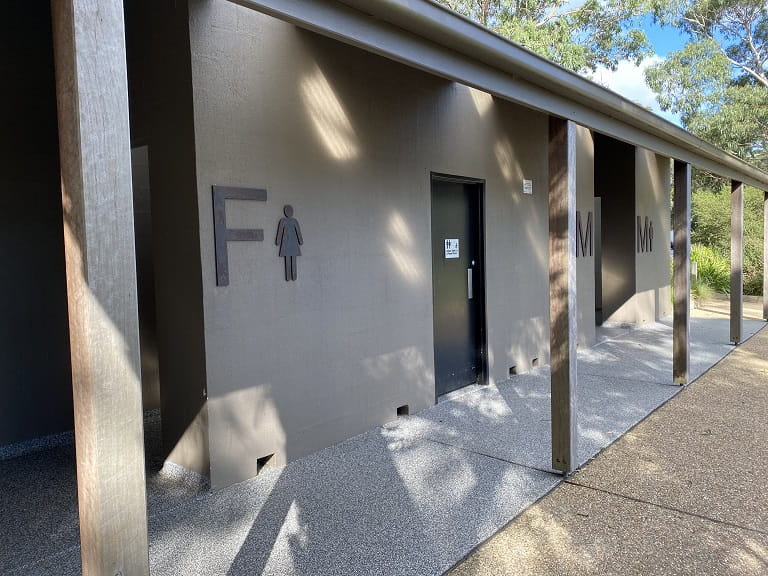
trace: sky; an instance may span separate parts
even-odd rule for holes
[[[661,27],[653,23],[652,17],[650,15],[645,18],[645,30],[653,47],[658,55],[664,57],[670,52],[682,48],[686,42],[687,38],[686,35],[680,32],[676,28],[670,27]]]
[[[645,29],[655,53],[638,66],[629,61],[620,61],[616,72],[600,67],[592,79],[627,98],[643,106],[651,108],[655,113],[674,123],[679,124],[679,119],[674,115],[661,111],[655,99],[655,93],[645,84],[644,73],[645,68],[661,61],[671,52],[684,46],[686,37],[674,28],[670,27],[661,27],[653,23],[652,17],[648,16],[645,20]]]

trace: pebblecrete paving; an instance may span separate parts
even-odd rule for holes
[[[547,526],[541,543],[581,542],[551,517],[557,512],[530,506],[552,491],[578,509],[574,517],[598,521],[602,514],[632,515],[637,524],[647,523],[647,505],[624,496],[614,483],[633,474],[613,472],[600,476],[591,471],[602,456],[566,482],[551,470],[548,368],[542,367],[497,384],[470,387],[431,408],[395,421],[277,469],[267,469],[255,479],[211,493],[204,479],[153,460],[148,465],[150,562],[153,576],[182,574],[217,575],[441,575],[523,512],[537,516],[528,523]],[[5,528],[0,533],[0,575],[77,575],[80,571],[73,451],[71,444],[54,446],[0,460],[0,513]],[[612,331],[610,339],[579,353],[577,401],[580,462],[586,463],[630,429],[628,440],[636,435],[635,425],[682,390],[671,382],[671,328],[668,322]],[[692,363],[698,375],[729,352],[727,318],[692,319]],[[746,529],[759,547],[763,528],[739,524],[746,502],[733,498],[719,519],[737,534]],[[703,523],[712,539],[716,534],[704,518],[690,519],[663,499],[665,492],[658,490],[645,495],[662,499],[654,505],[678,523],[682,534]],[[457,567],[457,574],[487,574],[472,567],[486,565],[471,558]],[[670,502],[683,508],[691,505],[682,486]],[[753,334],[764,324],[745,320],[745,335]],[[583,493],[597,493],[604,503],[589,504]],[[624,540],[618,531],[605,537],[619,543]],[[590,562],[599,566],[601,556],[592,550]],[[630,444],[626,454],[645,455]],[[702,504],[696,513],[706,517],[707,508]],[[706,496],[701,491],[693,500],[701,502]],[[712,435],[721,430],[713,424]]]

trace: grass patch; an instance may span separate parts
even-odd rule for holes
[[[714,291],[707,281],[699,277],[691,282],[691,295],[695,302],[699,304],[703,303],[712,298]]]
[[[730,290],[730,263],[727,258],[715,250],[707,246],[700,244],[693,244],[691,247],[691,260],[697,262],[697,271],[698,281],[707,284],[710,289],[716,292],[724,294],[729,294]]]

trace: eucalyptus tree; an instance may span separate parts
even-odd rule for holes
[[[658,0],[437,0],[438,2],[463,15],[570,70],[583,73],[596,70],[598,66],[615,69],[620,60],[629,60],[638,64],[652,52],[646,33],[642,29],[642,19]]]
[[[662,25],[675,26],[688,36],[688,42],[679,50],[672,53],[663,61],[647,69],[646,77],[662,108],[679,114],[683,127],[764,170],[768,170],[768,8],[764,0],[674,0],[655,16]],[[727,259],[730,248],[730,231],[729,184],[700,173],[697,178],[698,185],[693,197],[692,239],[707,245]],[[760,294],[762,287],[763,262],[762,249],[763,193],[748,187],[745,200],[744,293]]]
[[[665,12],[656,13],[661,24],[676,26],[688,35],[689,41],[683,48],[670,54],[666,60],[647,69],[646,76],[648,83],[655,92],[662,108],[679,114],[683,125],[694,133],[762,168],[768,169],[768,6],[764,0],[674,0]]]

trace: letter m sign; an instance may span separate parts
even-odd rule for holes
[[[576,231],[577,235],[576,254],[577,257],[582,256],[593,256],[593,224],[592,211],[588,212],[586,227],[582,223],[581,212],[577,210],[576,217]]]
[[[641,217],[637,215],[637,252],[640,253],[652,252],[653,232],[654,234],[652,221],[646,216],[643,221]]]

